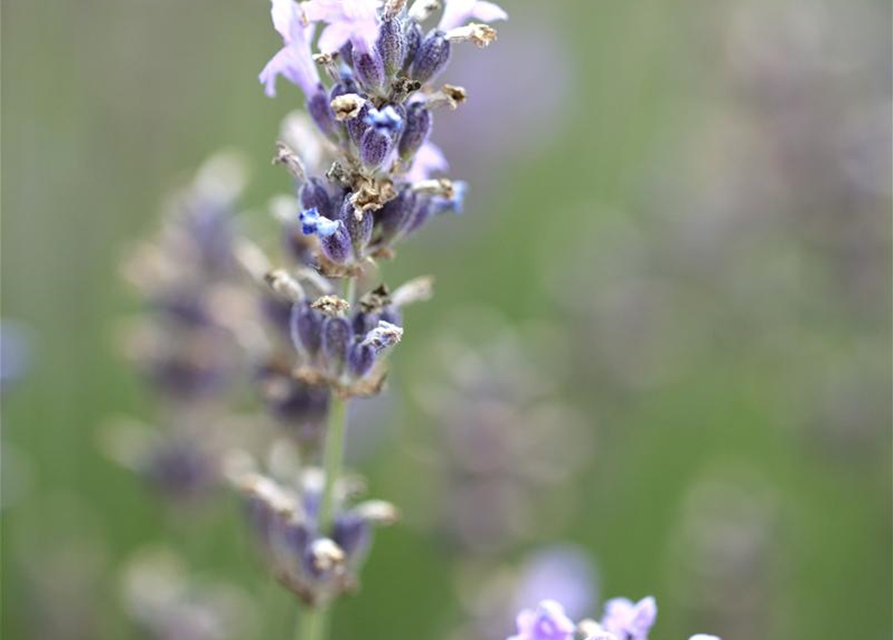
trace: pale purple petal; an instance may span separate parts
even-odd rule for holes
[[[655,622],[657,615],[657,604],[653,597],[649,596],[639,601],[635,606],[635,610],[633,618],[631,621],[631,632],[636,638],[645,638]]]
[[[308,60],[296,47],[294,43],[281,49],[267,64],[259,75],[259,80],[265,87],[265,94],[273,98],[276,94],[276,78],[281,75],[294,84],[300,87],[307,96],[311,95],[319,85],[319,78],[317,70],[312,60]]]
[[[301,88],[307,97],[315,91],[320,82],[318,70],[311,56],[310,43],[313,37],[314,25],[304,25],[299,6],[292,0],[271,0],[271,15],[274,27],[283,38],[285,45],[267,64],[259,75],[259,80],[265,87],[266,95],[272,97],[276,95],[276,80],[280,74]]]
[[[319,43],[320,49],[325,52],[335,52],[349,40],[357,50],[365,52],[369,51],[378,37],[379,21],[377,9],[380,3],[378,0],[311,0],[303,5],[305,14],[308,20],[314,22],[324,22],[329,25]]]
[[[519,609],[522,604],[550,598],[561,602],[569,616],[573,618],[583,618],[594,606],[596,599],[595,589],[596,578],[594,570],[588,556],[581,550],[571,545],[559,545],[545,548],[530,557],[521,570],[515,595],[515,601]]]
[[[449,167],[448,162],[439,148],[434,144],[430,142],[426,142],[419,149],[414,158],[410,169],[406,175],[406,179],[411,182],[415,182],[429,179],[432,173],[446,171]]]
[[[308,20],[313,21],[336,22],[341,20],[343,15],[343,4],[342,0],[311,0],[304,4],[304,10]]]
[[[604,616],[601,623],[604,628],[618,636],[631,638],[635,640],[645,640],[650,629],[656,620],[657,612],[656,600],[650,596],[635,603],[625,598],[617,598],[610,600],[606,603]]]
[[[483,0],[446,0],[444,11],[438,28],[444,32],[464,25],[473,19],[485,22],[508,19],[507,13],[494,3]]]
[[[472,10],[471,17],[482,22],[488,23],[508,19],[508,15],[501,7],[494,3],[486,0],[478,0],[475,4]]]
[[[319,50],[326,53],[332,53],[337,51],[351,39],[352,28],[350,24],[338,22],[330,24],[323,30],[318,43]]]
[[[292,0],[271,0],[271,15],[274,27],[281,36],[286,44],[291,43],[293,30],[298,29],[302,26],[300,16],[298,5]]]
[[[554,630],[554,634],[549,634],[558,636],[569,635],[573,635],[576,629],[575,623],[567,617],[563,606],[554,600],[545,600],[539,603],[538,611],[540,618],[548,621],[547,629],[551,632]]]
[[[508,640],[572,640],[576,630],[576,625],[566,614],[562,605],[553,600],[542,600],[535,609],[524,609],[518,615],[516,621],[518,634]]]
[[[585,631],[585,640],[618,640],[617,636],[610,632],[594,621],[589,621],[580,624],[581,630]],[[585,630],[583,628],[585,624]]]
[[[265,66],[259,75],[259,79],[265,88],[265,94],[269,97],[276,97],[276,80],[280,74],[288,76],[291,62],[292,54],[288,47],[284,47],[278,52],[274,56]]]
[[[518,630],[520,634],[530,634],[537,620],[536,610],[531,609],[524,609],[519,612],[516,618],[517,631]]]

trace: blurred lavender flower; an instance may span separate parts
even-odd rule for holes
[[[531,156],[562,136],[562,123],[572,121],[571,112],[576,95],[574,82],[576,62],[550,10],[532,4],[513,17],[512,28],[500,37],[499,46],[489,55],[482,57],[469,50],[455,51],[448,75],[460,78],[472,100],[438,118],[438,141],[447,157],[467,175],[476,177],[475,190],[486,196],[499,187],[496,174],[506,167],[506,158],[523,158]],[[525,69],[525,73],[505,74],[507,68]],[[526,79],[531,77],[537,78],[535,92]]]
[[[626,598],[615,598],[607,601],[604,606],[604,614],[600,624],[608,632],[612,634],[620,640],[647,640],[648,634],[657,617],[657,605],[655,599],[649,595],[636,603]]]
[[[240,377],[243,365],[242,322],[249,314],[253,301],[238,280],[239,274],[234,254],[235,232],[233,226],[236,202],[246,179],[239,156],[224,153],[211,158],[198,172],[190,184],[176,193],[167,204],[161,231],[155,239],[145,242],[129,255],[123,269],[125,277],[143,299],[145,310],[127,326],[121,340],[123,351],[143,374],[161,403],[160,430],[152,430],[132,422],[120,422],[103,434],[103,446],[113,459],[138,473],[163,495],[177,501],[204,497],[220,480],[220,457],[234,436],[224,428],[234,422],[228,415],[232,408],[231,387]]]
[[[575,619],[581,617],[595,606],[597,598],[595,569],[585,551],[572,545],[563,544],[543,547],[526,556],[520,566],[512,567],[484,564],[477,558],[458,562],[456,592],[463,606],[465,623],[448,637],[464,640],[486,640],[507,636],[511,630],[509,623],[515,613],[532,602],[553,599],[563,603],[568,616]]]
[[[520,612],[516,621],[518,634],[506,640],[573,640],[578,630],[588,640],[647,640],[648,634],[655,621],[657,608],[654,598],[648,597],[636,603],[624,598],[618,598],[608,601],[604,617],[598,622],[588,619],[576,624],[566,615],[561,604],[553,600],[545,600],[540,602],[536,609],[525,609]],[[688,640],[720,640],[715,636],[696,634]]]
[[[526,603],[537,602],[551,598],[561,603],[568,615],[574,618],[581,617],[594,606],[597,598],[596,589],[596,574],[589,557],[583,549],[570,545],[557,545],[544,548],[530,555],[521,567],[515,592],[514,610],[520,609]]]
[[[355,590],[358,579],[357,574],[371,543],[374,526],[392,524],[399,517],[396,508],[386,502],[373,500],[350,505],[350,500],[361,488],[354,479],[340,478],[336,488],[333,527],[329,534],[320,530],[317,519],[323,485],[323,475],[319,469],[309,468],[292,472],[294,480],[284,483],[251,470],[252,462],[234,461],[230,476],[233,484],[243,496],[254,533],[275,576],[289,590],[309,605],[318,606],[345,592]]]
[[[596,251],[588,239],[584,255],[599,255],[597,268],[560,265],[555,282],[563,292],[597,287],[600,296],[565,299],[579,335],[578,370],[590,378],[592,388],[605,390],[600,401],[628,397],[680,380],[710,358],[730,356],[740,369],[750,359],[762,370],[777,370],[784,402],[792,403],[790,424],[800,421],[839,433],[834,441],[860,440],[890,421],[890,407],[876,389],[890,384],[889,359],[866,366],[884,383],[865,387],[879,400],[859,401],[867,408],[846,418],[821,401],[826,417],[817,416],[815,397],[826,397],[827,379],[819,381],[815,371],[838,371],[852,350],[834,348],[843,335],[856,337],[878,355],[889,352],[890,289],[888,284],[890,184],[889,118],[877,119],[890,108],[889,55],[877,30],[885,20],[876,6],[835,1],[825,3],[750,1],[717,4],[712,15],[722,36],[704,43],[704,59],[717,61],[724,80],[702,102],[690,149],[673,149],[672,160],[658,163],[642,209],[624,226],[601,228]]]
[[[554,600],[542,600],[535,609],[524,609],[519,613],[516,621],[518,633],[507,640],[572,640],[576,630],[576,624],[566,615],[563,606]]]
[[[16,526],[29,534],[5,540],[4,572],[11,570],[21,577],[17,601],[25,626],[25,637],[46,640],[93,640],[102,634],[108,610],[104,597],[106,585],[104,579],[110,571],[109,551],[101,518],[83,498],[74,494],[44,491],[31,497],[39,500],[40,508],[28,510],[24,504],[14,506]],[[4,495],[9,470],[4,466]]]
[[[699,626],[722,629],[728,637],[751,640],[784,635],[783,612],[778,603],[788,571],[785,559],[780,552],[782,526],[778,492],[752,470],[724,464],[719,468],[706,472],[696,480],[685,497],[676,530],[673,534],[672,590],[679,607]]]
[[[446,533],[454,544],[472,554],[487,555],[543,533],[554,533],[574,503],[574,495],[567,484],[585,459],[590,446],[589,436],[577,415],[555,398],[553,386],[559,378],[551,363],[560,359],[563,348],[542,331],[514,331],[493,318],[488,326],[487,313],[479,310],[471,314],[468,340],[443,339],[437,357],[450,365],[449,379],[440,385],[421,389],[418,396],[430,415],[436,418],[437,458],[443,512],[437,516],[437,530]],[[557,487],[561,487],[562,500],[553,499]],[[457,329],[463,326],[462,319],[452,322]],[[535,349],[545,347],[546,353],[538,354]]]
[[[211,399],[231,382],[238,368],[238,352],[232,330],[233,303],[237,302],[232,283],[237,273],[233,256],[233,219],[235,202],[245,180],[240,160],[234,155],[219,155],[208,161],[196,176],[192,184],[171,199],[159,237],[154,242],[146,242],[130,255],[124,267],[125,277],[147,303],[147,310],[122,340],[125,352],[161,395],[173,403],[190,402],[198,398]]]
[[[220,483],[222,470],[221,465],[224,452],[239,440],[235,438],[238,426],[218,416],[212,428],[200,421],[192,423],[182,421],[174,422],[161,429],[149,427],[132,420],[115,420],[101,435],[101,446],[111,459],[138,474],[151,488],[170,501],[190,505],[207,497]]]
[[[129,615],[152,640],[224,640],[241,637],[251,629],[250,603],[246,594],[231,586],[221,583],[198,580],[186,574],[186,570],[175,556],[168,551],[143,551],[130,561],[124,572],[122,588],[124,603]]]

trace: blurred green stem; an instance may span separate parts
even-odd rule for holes
[[[335,504],[335,488],[341,472],[345,437],[347,401],[333,395],[330,407],[330,411],[323,454],[324,482],[318,515],[318,531],[323,535],[328,535],[332,522]],[[312,608],[308,608],[302,613],[298,627],[296,640],[324,640],[330,606],[322,604]]]
[[[302,614],[298,627],[298,634],[295,640],[322,640],[325,636],[325,631],[329,608],[323,606],[319,607],[306,609]]]
[[[326,534],[331,526],[335,503],[335,492],[337,481],[341,473],[345,436],[347,402],[333,394],[330,406],[330,412],[323,455],[324,482],[318,514],[318,531],[322,534]]]

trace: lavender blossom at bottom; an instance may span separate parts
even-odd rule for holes
[[[507,640],[572,640],[577,626],[566,614],[562,605],[553,600],[545,600],[540,602],[536,609],[524,609],[519,613],[516,621],[518,633]]]
[[[536,609],[524,609],[518,615],[516,622],[518,633],[506,640],[573,640],[578,629],[587,640],[646,640],[657,615],[657,606],[654,598],[649,596],[637,602],[624,598],[615,598],[606,603],[604,616],[600,622],[588,619],[576,624],[567,616],[562,605],[554,600],[542,600]],[[704,634],[695,634],[688,640],[721,640],[718,636]]]

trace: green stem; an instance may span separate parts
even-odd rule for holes
[[[331,401],[323,457],[324,483],[319,507],[317,524],[319,533],[325,535],[331,526],[334,513],[336,484],[341,473],[346,427],[346,416],[347,402],[333,395]]]
[[[325,636],[326,627],[328,612],[328,608],[320,607],[306,609],[301,616],[298,627],[298,634],[295,640],[322,640]]]
[[[318,531],[323,535],[327,535],[331,527],[334,513],[336,485],[341,472],[345,435],[347,402],[333,395],[330,410],[323,456],[324,482],[318,515]],[[302,611],[298,626],[296,640],[324,640],[326,631],[329,608],[327,604],[320,604]]]

